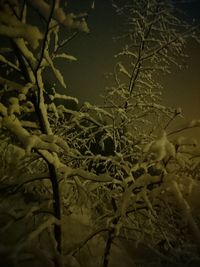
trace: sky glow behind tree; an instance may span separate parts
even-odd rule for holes
[[[80,102],[89,101],[96,104],[102,103],[101,95],[108,84],[107,74],[112,72],[116,62],[114,55],[122,48],[118,42],[113,39],[121,34],[122,23],[112,7],[110,0],[95,0],[95,9],[89,12],[88,22],[90,30],[90,34],[79,34],[75,39],[70,42],[68,48],[70,53],[77,57],[79,61],[71,63],[68,67],[63,66],[63,70],[65,74],[68,83],[70,94],[78,97]],[[200,45],[191,40],[187,46],[186,53],[188,57],[183,66],[182,70],[172,67],[171,74],[161,75],[160,79],[163,86],[163,103],[169,106],[182,108],[184,118],[187,120],[200,117]],[[184,12],[190,21],[194,18],[199,24],[200,5],[200,1],[180,1],[175,5]],[[69,7],[76,12],[89,10],[91,5],[91,0],[83,1],[69,1]],[[200,136],[200,130],[197,128],[195,135]]]

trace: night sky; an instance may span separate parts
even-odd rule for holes
[[[101,101],[99,96],[102,92],[106,84],[105,74],[112,72],[115,62],[114,55],[121,48],[117,43],[113,41],[113,38],[119,34],[120,22],[113,9],[109,0],[99,0],[95,2],[95,9],[90,14],[88,18],[88,23],[90,30],[89,34],[80,33],[76,38],[74,38],[68,46],[68,51],[78,58],[78,61],[72,63],[68,66],[64,65],[63,69],[65,76],[70,88],[70,94],[77,96],[82,101],[90,101],[94,103],[100,103]],[[83,5],[81,1],[70,1],[74,3],[73,10],[77,11],[77,12],[86,10],[89,8],[92,1],[84,1],[85,5]],[[83,7],[79,9],[76,7]]]
[[[113,71],[115,61],[114,54],[121,49],[119,44],[112,39],[120,34],[121,23],[118,16],[116,16],[109,0],[95,0],[95,8],[89,15],[88,22],[90,29],[90,34],[80,34],[70,42],[66,50],[78,58],[78,61],[61,67],[69,87],[69,94],[77,96],[81,102],[88,101],[98,104],[102,101],[100,97],[107,83],[105,74]],[[200,45],[191,40],[188,44],[186,52],[189,55],[187,63],[182,71],[172,68],[172,73],[159,77],[163,84],[163,104],[174,107],[182,107],[184,118],[188,120],[200,117]],[[185,12],[189,19],[195,18],[196,22],[200,22],[200,0],[187,1],[180,0],[177,6]],[[69,7],[78,12],[89,9],[91,0],[79,1],[69,1]],[[195,135],[200,141],[200,129],[195,130]]]

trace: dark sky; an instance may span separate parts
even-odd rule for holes
[[[91,101],[96,103],[100,101],[99,96],[106,82],[105,79],[105,74],[112,71],[115,63],[114,56],[115,53],[119,48],[112,38],[118,34],[119,26],[119,22],[116,16],[109,0],[97,0],[95,3],[95,8],[89,16],[88,23],[90,30],[90,34],[84,34],[80,33],[69,45],[68,48],[71,53],[78,58],[78,61],[65,67],[66,73],[66,78],[69,83],[70,88],[74,88],[69,92],[79,97],[81,101]],[[77,3],[82,1],[71,1],[75,4],[84,10],[83,5]],[[84,5],[87,9],[92,1],[83,1],[89,5]]]
[[[178,106],[182,107],[184,119],[180,120],[180,124],[184,125],[185,121],[189,121],[193,119],[200,119],[200,43],[191,40],[188,44],[186,50],[186,54],[188,55],[188,59],[185,66],[183,70],[179,70],[175,69],[171,74],[163,78],[163,83],[164,87],[163,94],[163,100],[166,105],[177,107]],[[191,19],[195,18],[196,23],[200,23],[200,0],[179,0],[180,4],[178,5],[187,15]],[[188,136],[195,136],[200,144],[200,127],[195,129],[187,131]]]
[[[78,97],[82,101],[90,101],[93,103],[101,103],[100,95],[103,91],[106,84],[105,74],[112,71],[115,63],[114,54],[120,49],[119,44],[113,41],[113,37],[119,35],[121,25],[119,19],[115,14],[112,8],[109,0],[96,0],[95,5],[95,10],[90,14],[88,23],[91,31],[91,34],[80,34],[72,41],[68,47],[69,51],[78,58],[78,61],[64,67],[65,76],[67,81],[68,81],[70,94]],[[187,47],[188,60],[187,65],[182,71],[175,69],[173,69],[172,73],[161,78],[164,87],[163,92],[163,100],[165,104],[175,107],[182,107],[185,119],[187,120],[195,118],[200,118],[200,45],[191,40]],[[186,0],[179,0],[177,6],[181,8],[187,15],[190,19],[194,18],[200,23],[200,0],[194,0],[190,1]],[[91,1],[89,0],[73,0],[71,1],[78,12],[88,8]],[[199,135],[200,137],[200,131],[197,131]]]

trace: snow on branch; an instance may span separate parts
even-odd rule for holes
[[[30,45],[33,49],[37,49],[39,45],[39,41],[43,38],[43,35],[42,34],[36,26],[28,25],[30,24],[25,24],[21,22],[15,17],[14,16],[4,12],[0,11],[0,35],[3,35],[14,39],[15,38],[24,38]]]
[[[175,148],[174,146],[167,138],[166,132],[163,132],[162,136],[158,139],[152,142],[148,145],[146,146],[145,151],[146,152],[152,154],[155,160],[158,161],[162,160],[163,159],[167,156],[170,156],[175,157]]]
[[[7,64],[8,66],[18,71],[20,71],[19,67],[18,66],[14,64],[3,56],[4,55],[0,55],[0,62]]]
[[[19,50],[20,52],[26,60],[26,67],[29,75],[29,79],[34,85],[35,81],[35,78],[33,73],[32,72],[32,71],[36,66],[37,59],[28,47],[23,38],[18,38],[14,40],[14,42]]]
[[[22,127],[21,122],[13,115],[11,116],[6,116],[2,118],[1,125],[6,128],[15,135],[25,148],[27,154],[30,154],[31,150],[35,148],[38,149],[44,149],[48,150],[52,152],[55,152],[59,150],[59,147],[55,144],[52,142],[47,142],[43,141],[40,137],[35,135],[31,135],[26,129]]]
[[[4,78],[0,77],[0,84],[7,87],[6,91],[19,90],[24,86],[20,84],[9,80]]]
[[[107,174],[96,175],[96,174],[86,171],[82,169],[72,169],[71,172],[70,171],[67,175],[68,179],[69,177],[78,176],[84,179],[98,182],[113,182],[114,179],[110,176]]]
[[[49,54],[47,47],[46,48],[44,51],[44,57],[48,63],[52,70],[55,76],[60,83],[65,89],[66,87],[66,85],[63,77],[61,73],[54,65],[53,60],[52,60],[50,55]]]
[[[75,97],[70,96],[62,94],[56,93],[52,95],[50,95],[51,100],[53,101],[55,99],[61,99],[69,101],[73,100],[71,101],[74,101],[77,105],[79,103],[78,99]]]
[[[58,22],[63,25],[67,28],[76,30],[88,33],[89,31],[88,25],[87,24],[84,18],[82,18],[80,19],[81,14],[77,15],[76,15],[72,13],[65,13],[65,12],[62,8],[58,7],[56,7],[53,14],[53,18]],[[29,3],[34,6],[45,19],[47,19],[49,15],[50,11],[51,8],[49,4],[42,0],[39,1],[35,0],[28,0]]]

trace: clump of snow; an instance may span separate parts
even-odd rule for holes
[[[192,120],[189,124],[189,127],[200,127],[200,119],[196,120]]]
[[[27,83],[25,86],[20,89],[20,93],[26,95],[27,95],[27,94],[32,87],[34,85],[31,83]]]
[[[1,102],[0,105],[0,114],[4,116],[8,115],[7,114],[7,109]]]
[[[18,97],[19,101],[25,101],[26,99],[26,95],[24,94],[19,94]]]
[[[60,147],[53,142],[49,142],[50,141],[49,138],[47,143],[47,141],[40,137],[35,135],[31,135],[24,127],[23,129],[21,122],[13,115],[11,116],[5,116],[2,120],[2,126],[6,128],[15,135],[25,148],[27,154],[31,154],[30,153],[33,148],[39,149],[48,150],[52,152],[58,152]]]
[[[17,18],[12,15],[5,12],[0,11],[0,26],[1,24],[0,30],[0,34],[11,38],[24,38],[29,44],[33,49],[37,49],[39,45],[39,42],[43,37],[42,33],[39,30],[36,26],[34,26],[20,22]]]
[[[15,42],[18,47],[23,55],[24,55],[27,60],[29,60],[29,62],[30,62],[32,66],[36,66],[36,59],[33,54],[27,47],[23,38],[19,38],[15,39]],[[33,76],[30,77],[32,78],[31,81],[34,85],[35,81],[35,80]]]
[[[53,14],[53,18],[58,22],[66,27],[66,28],[71,29],[82,31],[88,33],[89,31],[88,25],[87,24],[84,18],[80,19],[81,14],[80,13],[77,17],[74,13],[70,13],[66,14],[66,12],[61,8],[56,6],[56,7]],[[47,19],[50,13],[50,10],[51,8],[49,4],[42,0],[39,1],[35,0],[28,1],[38,10],[41,15]]]
[[[8,109],[8,114],[11,115],[16,114],[20,114],[21,112],[19,103],[19,99],[15,97],[10,97],[12,98],[9,98],[10,105]]]
[[[173,144],[167,139],[167,135],[165,131],[164,130],[162,136],[158,139],[152,142],[148,145],[147,146],[146,145],[145,152],[149,153],[153,156],[156,161],[159,161],[163,159],[167,156],[170,156],[175,157],[175,148]]]
[[[86,19],[77,20],[77,16],[75,14],[71,13],[69,14],[67,14],[64,21],[63,20],[63,25],[68,28],[72,29],[76,29],[80,31],[82,31],[88,33],[89,33],[89,29],[87,24],[85,20]]]
[[[179,108],[176,108],[175,113],[175,115],[179,115],[182,114],[182,110],[181,107],[177,107]]]
[[[28,113],[36,111],[35,110],[35,108],[32,102],[28,101],[24,103],[22,107],[21,105],[21,107],[23,111],[23,112]]]

